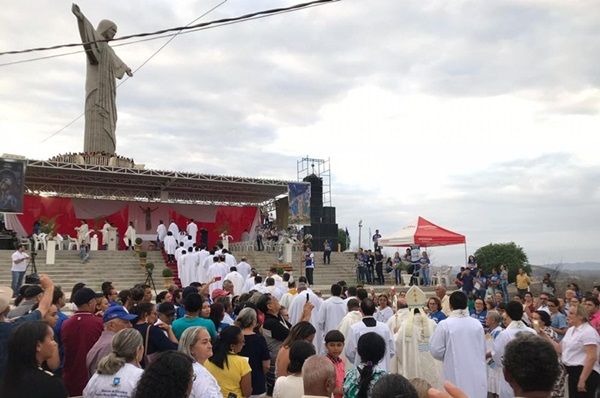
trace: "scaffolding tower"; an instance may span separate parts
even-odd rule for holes
[[[323,206],[332,206],[331,193],[331,179],[330,158],[326,159],[322,159],[310,158],[308,155],[297,162],[297,180],[301,181],[306,177],[313,174],[323,179]]]

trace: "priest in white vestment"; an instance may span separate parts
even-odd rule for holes
[[[185,278],[186,284],[184,285],[182,280],[182,287],[188,286],[193,282],[199,282],[196,278],[197,272],[197,265],[195,253],[191,252],[184,256],[180,259],[182,263],[182,271]]]
[[[487,397],[487,379],[485,355],[486,351],[485,337],[483,327],[478,320],[471,318],[467,309],[467,296],[459,290],[450,295],[450,305],[452,310],[449,317],[438,324],[430,340],[430,351],[433,358],[443,361],[443,378],[453,383],[463,390],[468,397]]]
[[[159,243],[163,243],[167,235],[167,229],[162,220],[160,220],[156,230],[157,236],[157,240]]]
[[[184,240],[184,246],[186,250],[188,253],[192,251],[193,251],[194,243],[192,240],[192,237],[188,235]]]
[[[171,261],[175,259],[175,257],[174,257],[177,247],[177,243],[175,238],[170,231],[169,233],[168,231],[167,235],[164,240],[164,249],[167,254],[170,258]]]
[[[238,272],[236,267],[230,267],[230,272],[225,276],[225,280],[228,280],[232,282],[234,287],[234,296],[238,296],[242,294],[242,292],[244,285],[244,281],[245,283],[243,276]]]
[[[185,246],[184,248],[183,242],[180,242],[179,245],[175,251],[175,260],[178,261],[179,261],[180,256],[181,256],[183,251],[185,251]]]
[[[360,321],[351,326],[345,344],[344,353],[347,359],[356,366],[360,365],[362,361],[360,357],[357,353],[357,346],[359,338],[363,335],[370,332],[374,332],[380,335],[384,340],[386,344],[386,350],[384,358],[378,365],[379,368],[387,372],[390,370],[390,361],[395,353],[395,348],[392,336],[387,325],[378,321],[373,317],[376,307],[373,301],[367,298],[362,301],[360,306],[363,317]]]
[[[331,330],[335,330],[343,319],[347,312],[347,306],[341,296],[343,288],[337,284],[333,284],[331,287],[331,297],[324,301],[323,302],[320,309],[316,326],[323,337]],[[324,340],[316,342],[318,351],[322,354],[326,354]]]
[[[304,305],[306,303],[308,294],[308,299],[314,306],[312,313],[311,320],[312,325],[317,325],[318,313],[322,304],[322,300],[307,287],[306,284],[302,282],[298,284],[298,294],[292,301],[288,309],[289,317],[289,322],[294,325],[301,321]]]
[[[173,237],[177,240],[179,239],[179,235],[180,235],[179,229],[177,225],[174,221],[175,220],[171,220],[170,224],[168,228],[168,231],[172,233]]]
[[[108,233],[111,227],[110,223],[107,221],[109,220],[105,220],[105,224],[103,226],[101,230],[102,240],[102,245],[105,250],[108,246],[109,239],[108,237]]]
[[[218,260],[218,256],[212,255],[209,253],[200,264],[200,267],[198,271],[199,275],[198,280],[201,283],[207,283],[211,280],[209,276],[209,271],[213,264]]]
[[[406,304],[407,303],[403,303],[401,308],[399,308],[396,312],[386,323],[392,334],[396,334],[400,328],[403,322],[410,313],[410,311]]]
[[[229,270],[227,266],[224,262],[222,256],[214,256],[217,257],[217,261],[213,263],[209,269],[208,274],[210,280],[216,279],[215,283],[211,283],[209,287],[209,291],[211,295],[215,289],[222,289],[225,276],[228,274]]]
[[[179,254],[176,256],[177,261],[177,265],[178,277],[180,279],[182,287],[183,288],[189,285],[189,283],[186,284],[187,280],[186,276],[184,274],[184,266],[183,266],[187,253],[185,250],[181,250],[177,253]]]
[[[246,257],[242,257],[240,262],[236,265],[238,271],[246,280],[250,275],[251,271],[251,267],[249,263],[247,263],[247,261]]]
[[[81,222],[80,226],[73,228],[76,230],[77,234],[77,242],[79,245],[87,239],[89,231],[89,227],[85,220],[81,220]]]
[[[123,240],[125,244],[129,249],[133,249],[133,246],[137,237],[137,234],[132,222],[130,222],[126,231],[125,232]]]
[[[350,327],[356,323],[361,321],[363,316],[360,310],[360,306],[359,302],[357,298],[351,298],[346,304],[347,313],[342,319],[336,328],[344,335],[346,341],[347,341]]]
[[[516,338],[519,333],[527,333],[536,334],[535,330],[526,326],[522,320],[523,314],[523,306],[520,302],[512,301],[507,304],[504,316],[504,321],[506,328],[501,332],[499,334],[494,341],[492,353],[492,357],[495,364],[502,364],[503,357],[507,344],[515,338]],[[513,398],[515,397],[513,389],[504,377],[499,377],[499,398]]]
[[[193,244],[197,243],[197,237],[198,227],[196,223],[195,224],[194,219],[191,219],[186,228],[187,236],[191,236]]]

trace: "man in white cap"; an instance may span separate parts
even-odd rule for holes
[[[6,366],[7,354],[8,350],[7,343],[12,331],[22,323],[28,321],[41,320],[46,314],[52,304],[52,300],[54,291],[54,285],[51,279],[46,274],[40,274],[40,284],[44,291],[42,298],[41,298],[37,309],[29,314],[20,317],[8,323],[6,317],[10,309],[10,303],[13,293],[11,288],[4,286],[0,286],[0,379],[2,379]]]

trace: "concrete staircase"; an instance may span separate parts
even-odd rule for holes
[[[76,250],[68,251],[64,250],[56,252],[56,260],[54,265],[45,265],[46,251],[39,251],[36,260],[38,273],[47,273],[56,284],[61,286],[66,293],[70,293],[73,285],[78,282],[83,282],[98,292],[103,281],[111,281],[117,290],[130,288],[137,283],[144,282],[146,276],[145,269],[140,267],[138,258],[130,251],[93,251],[88,262],[83,265]],[[10,286],[11,280],[11,255],[14,251],[0,250],[0,263],[3,270],[0,274],[0,285]],[[154,262],[157,269],[161,270],[164,263]],[[157,289],[162,284],[160,280],[156,280]]]

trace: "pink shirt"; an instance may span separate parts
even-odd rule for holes
[[[327,356],[332,362],[334,366],[336,373],[336,389],[341,387],[342,389],[345,375],[345,365],[343,361],[339,357],[335,358],[328,354]],[[333,398],[342,398],[344,394],[333,394]]]
[[[589,321],[592,327],[600,334],[600,310],[598,311],[596,311]]]

